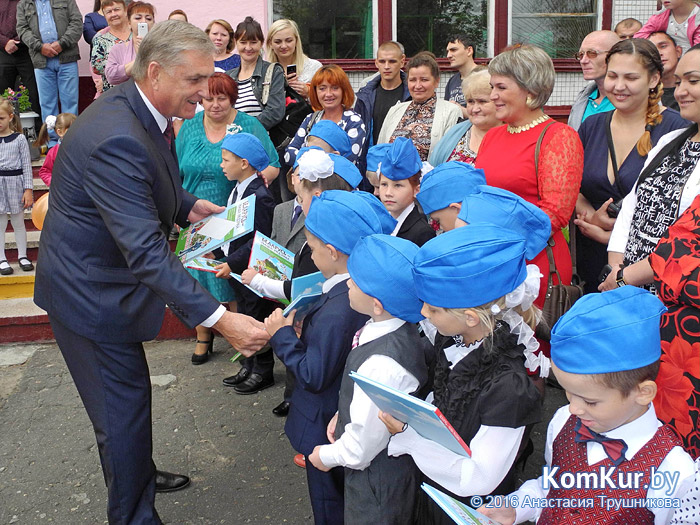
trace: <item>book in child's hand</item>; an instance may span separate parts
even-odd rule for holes
[[[176,255],[184,262],[210,252],[226,243],[234,240],[253,231],[254,225],[255,194],[250,196],[236,203],[230,205],[221,213],[212,215],[181,230],[178,239],[175,251]]]
[[[307,275],[298,277],[292,280],[291,294],[292,300],[282,313],[286,318],[292,310],[296,310],[295,317],[295,321],[302,320],[313,306],[322,294],[322,286],[326,279],[323,276],[321,272],[317,272]]]
[[[467,445],[437,407],[423,400],[382,384],[355,372],[350,372],[350,376],[362,389],[380,410],[389,414],[398,420],[406,423],[424,438],[434,441],[453,452],[462,456],[471,457],[471,451]]]
[[[286,281],[291,279],[294,262],[295,254],[263,234],[256,230],[253,242],[248,266],[262,275],[274,280],[281,281]]]
[[[223,263],[222,261],[218,261],[213,259],[209,259],[204,257],[196,257],[190,260],[189,260],[184,263],[185,268],[213,273],[218,273],[215,267]]]
[[[456,523],[460,525],[501,525],[494,521],[470,507],[427,484],[423,483],[421,487],[448,515]]]

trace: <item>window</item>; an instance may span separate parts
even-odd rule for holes
[[[480,56],[486,56],[488,4],[486,0],[396,0],[397,40],[403,44],[406,51],[406,55],[410,57],[423,50],[428,50],[439,56],[445,56],[445,49],[449,39],[455,34],[466,34]]]
[[[578,50],[580,43],[586,35],[597,28],[597,0],[512,0],[511,9],[511,43],[532,43],[545,49],[552,58],[571,58]]]
[[[273,16],[275,20],[282,18],[292,19],[298,24],[305,53],[311,58],[340,59],[373,59],[373,37],[372,0],[335,0],[331,2],[324,0],[273,0]]]

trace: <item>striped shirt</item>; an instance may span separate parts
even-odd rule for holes
[[[238,97],[234,108],[241,111],[251,116],[256,117],[262,112],[262,109],[254,95],[250,79],[238,81]]]

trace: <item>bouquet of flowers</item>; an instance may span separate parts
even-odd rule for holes
[[[16,91],[9,87],[3,92],[2,96],[14,104],[18,108],[20,112],[23,112],[31,110],[31,102],[28,94],[28,90],[24,85],[20,85],[18,90]]]

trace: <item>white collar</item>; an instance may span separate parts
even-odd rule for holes
[[[298,197],[295,197],[294,202],[294,207],[292,208],[296,208],[297,206],[301,206],[300,202],[298,201]]]
[[[412,212],[415,207],[415,202],[413,202],[408,206],[406,207],[396,219],[397,223],[396,226],[391,234],[392,236],[396,236],[398,233],[408,215]]]
[[[331,277],[324,282],[322,286],[322,291],[324,294],[329,292],[336,284],[340,283],[345,280],[349,279],[349,273],[344,273],[342,274],[337,274]]]
[[[402,326],[406,322],[398,318],[393,317],[389,319],[381,321],[374,321],[370,319],[363,328],[359,336],[358,344],[361,345],[368,343],[390,333],[395,331]]]
[[[233,196],[233,191],[237,191],[237,198],[236,202],[242,200],[244,192],[254,179],[257,175],[257,172],[246,179],[238,182],[238,183],[232,192]],[[228,204],[234,204],[232,202]]]
[[[646,412],[641,416],[635,420],[609,431],[600,434],[612,439],[620,439],[624,440],[628,447],[625,457],[629,460],[651,439],[657,430],[662,425],[657,416],[653,404],[650,404]],[[602,452],[602,457],[606,455],[602,446],[595,442],[588,442],[589,463],[592,464],[599,461],[604,458],[596,459],[591,448],[599,448]],[[594,447],[590,445],[598,445]]]
[[[469,345],[465,345],[462,343],[457,343],[443,350],[450,364],[450,369],[452,369],[463,359],[472,352],[481,346],[483,340],[479,340]]]
[[[144,102],[147,107],[154,118],[161,132],[161,133],[165,132],[169,119],[160,113],[150,101],[144,93],[136,83],[135,85],[137,90]]]

